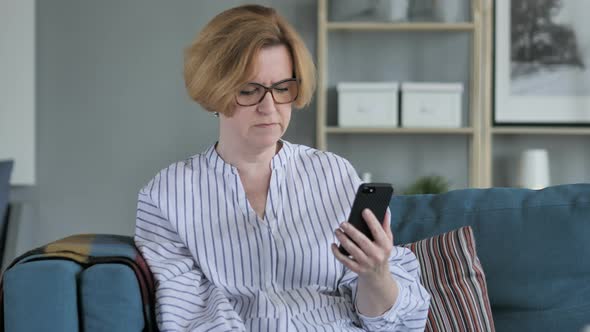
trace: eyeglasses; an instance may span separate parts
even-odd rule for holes
[[[296,100],[298,96],[299,81],[295,78],[289,78],[275,83],[269,87],[256,83],[247,83],[241,86],[236,96],[236,101],[239,106],[253,106],[261,102],[265,97],[267,92],[271,93],[273,99],[276,104],[285,104],[290,103]]]

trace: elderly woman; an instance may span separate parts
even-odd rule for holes
[[[281,140],[290,122],[292,107],[301,108],[309,103],[314,90],[314,67],[309,53],[300,37],[291,26],[271,8],[251,5],[229,9],[214,18],[186,51],[185,66],[186,87],[191,97],[209,111],[219,115],[219,140],[205,152],[173,164],[159,172],[139,193],[135,240],[157,281],[157,319],[161,331],[389,331],[420,330],[424,328],[429,304],[429,296],[419,282],[419,266],[411,251],[394,246],[388,215],[380,222],[368,209],[362,214],[372,230],[374,242],[343,221],[347,219],[360,180],[350,163],[339,156]],[[335,241],[339,241],[351,256],[340,254]]]

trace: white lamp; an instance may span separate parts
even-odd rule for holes
[[[547,149],[530,149],[523,152],[520,159],[519,176],[519,186],[524,188],[535,189],[541,189],[550,185],[549,161]]]

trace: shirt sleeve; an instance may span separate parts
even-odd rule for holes
[[[355,306],[355,311],[359,318],[362,327],[367,331],[424,331],[430,303],[430,296],[420,282],[420,266],[414,254],[408,249],[401,247],[394,246],[389,258],[389,270],[398,287],[399,291],[396,301],[392,307],[380,316],[374,317],[369,317],[361,314]],[[352,304],[356,303],[358,275],[345,267],[345,273],[339,284],[339,289],[342,295],[348,297]],[[354,196],[356,189],[362,182],[351,164],[346,161],[351,184],[350,195]]]
[[[401,247],[394,247],[389,262],[390,272],[398,286],[399,291],[397,300],[391,308],[379,317],[368,317],[361,314],[356,310],[363,326],[368,331],[411,331],[418,330],[423,331],[425,327],[430,303],[430,296],[424,287],[420,284],[420,266],[415,256],[409,249]],[[353,304],[356,299],[356,284],[357,278],[354,278],[350,286],[353,290]]]
[[[160,203],[151,198],[153,190],[148,189],[154,187],[154,180],[139,192],[135,234],[135,243],[145,259],[155,279],[156,285],[156,317],[160,331],[245,331],[243,322],[225,295],[207,279],[195,262],[190,252],[182,242],[178,234],[159,207]]]

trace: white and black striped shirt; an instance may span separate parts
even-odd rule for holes
[[[430,297],[419,282],[419,266],[414,255],[407,249],[394,247],[390,260],[390,270],[399,286],[399,297],[393,307],[380,317],[364,317],[354,309],[357,275],[338,262],[330,250],[330,244],[336,241],[334,230],[347,218],[357,188],[361,181],[348,161],[331,153],[283,141],[283,146],[270,162],[272,171],[264,219],[260,219],[248,202],[236,168],[222,160],[213,146],[203,153],[173,164],[157,174],[139,193],[135,241],[155,276],[157,285],[156,308],[158,324],[162,331],[370,331],[402,331],[424,328]]]

